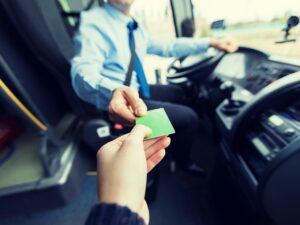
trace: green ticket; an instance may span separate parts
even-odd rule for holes
[[[150,139],[162,136],[167,136],[175,133],[174,127],[172,125],[164,109],[160,108],[161,109],[157,109],[149,111],[148,111],[146,115],[142,117],[137,117],[136,120],[136,124],[140,124],[148,127],[153,130],[152,131],[152,133],[145,139]]]

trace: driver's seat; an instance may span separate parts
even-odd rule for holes
[[[73,111],[79,114],[83,114],[82,106],[83,104],[75,94],[72,88],[70,78],[70,60],[73,55],[72,34],[72,27],[64,20],[60,14],[61,10],[59,3],[55,0],[9,0],[11,1],[1,0],[0,3],[7,13],[16,28],[20,34],[32,51],[45,67],[52,72],[53,76],[58,82],[66,97]]]
[[[108,117],[105,112],[97,110],[95,107],[80,100],[72,88],[70,74],[70,60],[73,55],[73,47],[72,38],[75,28],[69,23],[70,19],[63,16],[71,16],[65,14],[64,9],[69,0],[12,0],[8,1],[4,0],[0,0],[0,4],[5,10],[22,38],[36,57],[42,64],[46,70],[50,72],[55,81],[59,85],[65,96],[72,111],[80,118],[84,118],[85,126],[83,136],[83,141],[94,150],[98,150],[99,146],[105,141],[98,136],[97,129],[100,127],[106,127],[110,126],[108,122]],[[92,7],[96,0],[90,0],[87,7]],[[72,12],[75,16],[79,17],[80,11],[76,13]],[[106,132],[105,140],[110,134]],[[78,9],[78,4],[83,1],[76,1]],[[82,8],[87,9],[83,4]]]

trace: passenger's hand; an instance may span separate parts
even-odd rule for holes
[[[144,141],[144,138],[151,133],[150,129],[141,125],[136,125],[128,135],[125,135],[103,146],[99,151],[97,155],[98,161],[98,191],[100,203],[111,203],[129,207],[134,212],[138,213],[148,224],[149,220],[149,211],[146,202],[144,201],[146,186],[147,173],[155,167],[163,158],[165,154],[165,149],[170,143],[170,137],[163,137]]]
[[[232,53],[237,51],[239,46],[238,45],[236,41],[227,39],[211,39],[210,43],[210,47],[212,47],[216,48],[220,50],[222,50],[229,53]]]
[[[116,122],[120,123],[124,125],[133,125],[135,120],[136,115],[137,116],[144,116],[147,112],[147,108],[145,104],[141,98],[139,98],[139,95],[137,91],[132,88],[128,87],[121,87],[114,90],[108,109],[110,118],[111,119]]]

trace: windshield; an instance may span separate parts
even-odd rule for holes
[[[274,43],[284,39],[284,33],[282,30],[286,25],[288,18],[293,15],[300,17],[300,4],[299,0],[227,0],[223,1],[217,0],[193,0],[194,9],[196,24],[197,36],[202,36],[229,37],[237,40],[240,45],[259,49],[273,55],[291,58],[300,58],[300,27],[299,25],[291,30],[289,39],[299,39],[295,42],[290,42],[282,44],[278,44]],[[212,31],[210,28],[213,21],[224,20],[225,29],[220,29]]]

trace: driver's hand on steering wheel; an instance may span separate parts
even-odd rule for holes
[[[141,98],[140,98],[138,93],[135,89],[128,87],[123,86],[125,87],[120,87],[115,89],[113,92],[111,100],[108,108],[109,114],[110,119],[116,122],[120,123],[124,125],[134,125],[134,123],[136,116],[144,116],[147,112],[147,108],[145,104]]]
[[[232,53],[237,51],[239,46],[238,45],[236,41],[227,39],[211,39],[210,42],[210,47],[213,47],[219,50],[220,50],[224,51],[228,53]]]

